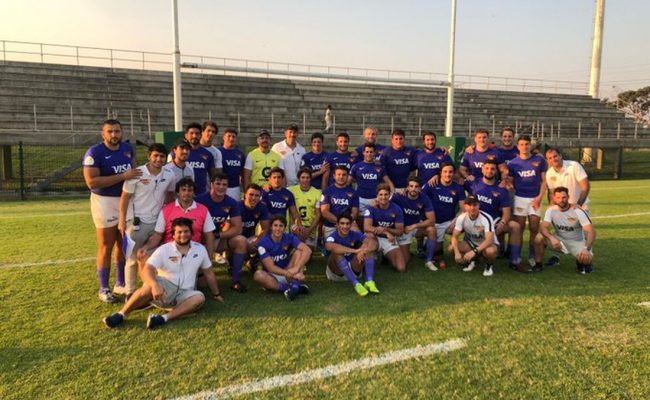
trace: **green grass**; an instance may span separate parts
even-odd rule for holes
[[[290,387],[248,395],[243,398],[540,398],[593,399],[616,398],[642,399],[650,397],[650,309],[635,305],[650,300],[650,275],[645,264],[650,255],[650,215],[593,220],[598,233],[594,274],[583,276],[575,274],[573,261],[564,256],[560,268],[546,270],[541,274],[525,276],[510,271],[500,259],[493,278],[484,278],[479,271],[463,273],[449,261],[447,271],[429,272],[417,259],[406,274],[398,274],[381,265],[376,279],[383,294],[360,299],[349,285],[326,282],[322,257],[311,263],[307,276],[313,293],[290,304],[280,295],[264,293],[245,276],[251,291],[242,295],[228,292],[224,270],[217,273],[227,301],[223,306],[210,302],[197,314],[174,322],[153,333],[144,329],[146,313],[133,314],[120,329],[107,330],[100,319],[120,307],[101,304],[96,298],[96,280],[92,261],[29,267],[6,267],[10,264],[93,257],[96,243],[87,200],[7,202],[0,205],[0,266],[0,399],[50,398],[168,398],[284,374],[295,373],[414,346],[465,338],[468,346],[454,351]],[[601,181],[593,183],[592,208],[594,216],[650,211],[647,181]]]

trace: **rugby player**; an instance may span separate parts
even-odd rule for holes
[[[209,177],[217,171],[215,161],[213,155],[205,148],[200,143],[202,126],[197,123],[191,123],[187,125],[185,132],[185,139],[190,143],[191,148],[187,163],[193,170],[197,188],[196,195],[209,191]],[[175,154],[173,151],[170,156],[173,161]]]
[[[361,217],[376,195],[376,188],[379,183],[385,183],[389,185],[392,193],[396,192],[392,182],[385,172],[384,167],[380,164],[376,163],[376,145],[371,143],[367,143],[363,146],[363,153],[362,151],[363,160],[355,164],[352,168],[349,175],[351,180],[356,181],[357,192],[359,196],[359,208]]]
[[[473,150],[466,149],[462,159],[459,171],[462,178],[472,181],[480,178],[482,173],[481,171],[483,163],[489,159],[495,160],[499,166],[500,178],[502,182],[506,183],[505,179],[508,175],[508,170],[504,160],[501,158],[501,154],[494,148],[489,147],[487,130],[483,129],[477,129],[474,134],[474,145]]]
[[[192,167],[187,164],[191,149],[190,143],[184,138],[180,138],[176,143],[172,149],[173,155],[164,168],[174,173],[173,188],[180,179],[188,177],[194,181],[194,172]]]
[[[404,145],[405,134],[403,130],[399,129],[395,129],[391,135],[391,148],[385,148],[381,157],[380,162],[384,168],[388,176],[395,186],[396,190],[401,190],[406,187],[409,174],[415,169],[414,150]]]
[[[322,186],[323,176],[324,173],[329,170],[329,165],[325,163],[325,158],[328,154],[323,151],[323,146],[324,138],[322,133],[319,132],[312,134],[311,139],[312,151],[309,152],[302,156],[301,168],[308,168],[311,172],[311,186],[317,189],[321,190]]]
[[[292,301],[300,294],[309,294],[309,287],[304,284],[305,278],[304,272],[305,266],[311,256],[311,250],[307,245],[299,240],[297,236],[285,232],[286,226],[286,219],[282,216],[273,216],[270,221],[270,233],[261,239],[258,246],[258,250],[263,268],[255,271],[254,278],[263,288],[283,293],[288,300]]]
[[[453,161],[444,149],[438,148],[436,146],[437,137],[435,133],[430,131],[425,131],[422,135],[423,146],[422,150],[417,151],[415,157],[415,163],[418,177],[423,184],[431,181],[434,177],[438,177],[440,173],[440,166],[444,163],[453,163]],[[437,181],[430,183],[436,183]]]
[[[445,238],[445,234],[451,234],[453,227],[452,223],[456,215],[458,207],[462,212],[465,198],[465,192],[462,186],[457,183],[453,180],[455,170],[454,165],[445,163],[441,165],[440,183],[434,186],[428,183],[424,185],[421,192],[430,198],[433,207],[436,220],[436,235],[437,243],[436,250],[434,254],[434,262],[438,262],[438,266],[441,270],[446,268],[446,263],[444,259],[443,243]]]
[[[397,272],[406,272],[406,261],[397,241],[398,237],[404,233],[404,218],[402,210],[395,204],[390,201],[391,192],[390,188],[387,184],[383,183],[377,186],[377,196],[376,205],[369,207],[364,214],[364,230],[366,234],[371,235],[377,239],[379,249]]]
[[[588,214],[579,206],[569,202],[569,190],[565,187],[558,187],[553,190],[553,205],[549,206],[545,214],[544,220],[541,225],[540,233],[535,238],[536,251],[535,255],[536,267],[541,270],[541,265],[544,249],[549,245],[556,251],[561,251],[571,255],[576,258],[577,273],[586,274],[593,272],[593,247],[596,237],[596,231],[592,224]],[[550,229],[552,225],[556,234],[551,234]]]
[[[254,184],[250,184],[246,189],[244,195],[244,199],[239,204],[241,212],[242,224],[243,229],[242,234],[247,240],[247,251],[249,254],[256,253],[258,243],[261,237],[268,233],[269,225],[269,213],[265,203],[261,202],[263,189],[258,185]],[[258,224],[260,230],[256,233]]]
[[[408,180],[407,188],[404,194],[396,193],[392,197],[391,201],[402,209],[404,216],[404,233],[396,239],[399,245],[406,264],[411,260],[410,246],[413,238],[417,236],[426,236],[426,260],[425,265],[429,270],[433,271],[437,270],[433,259],[436,248],[436,239],[435,216],[432,204],[429,198],[420,192],[422,185],[419,177],[411,176]]]
[[[201,129],[201,133],[200,142],[201,146],[207,150],[212,154],[214,161],[214,166],[217,171],[222,169],[222,157],[221,153],[217,147],[213,145],[214,138],[215,138],[218,132],[218,128],[215,122],[211,121],[207,121],[202,124]]]
[[[252,183],[263,187],[268,184],[268,180],[271,170],[279,166],[281,158],[278,153],[271,151],[270,142],[271,144],[271,137],[268,131],[263,128],[258,135],[257,140],[258,148],[249,152],[246,158],[243,174],[243,184],[245,188]]]
[[[348,213],[338,216],[336,230],[325,240],[325,248],[330,253],[326,268],[326,275],[329,280],[337,282],[346,280],[350,282],[358,294],[363,297],[370,293],[379,294],[374,278],[374,253],[377,249],[377,243],[375,239],[367,236],[360,232],[351,230],[353,219]],[[359,283],[359,279],[364,271],[366,280],[364,284]]]
[[[512,128],[507,127],[502,129],[501,134],[501,141],[500,145],[497,149],[501,156],[501,158],[506,164],[519,155],[519,151],[514,141],[514,132]]]
[[[349,135],[345,132],[337,133],[336,142],[336,152],[328,153],[325,159],[327,166],[325,171],[323,174],[322,184],[324,188],[334,184],[334,179],[333,172],[336,167],[342,165],[346,167],[349,171],[355,163],[356,159],[348,149],[349,145]]]
[[[323,222],[323,230],[325,239],[336,230],[336,224],[338,216],[349,213],[356,222],[359,210],[359,198],[357,193],[353,187],[349,184],[348,175],[348,169],[342,165],[334,168],[334,174],[335,184],[323,190],[320,202],[320,209]],[[359,231],[359,228],[353,220],[352,229]]]
[[[227,251],[231,252],[232,260],[232,280],[230,289],[243,294],[247,289],[244,284],[240,282],[240,275],[242,268],[247,256],[247,243],[246,239],[242,234],[242,225],[241,212],[239,206],[238,201],[226,194],[229,183],[229,177],[223,172],[219,172],[214,175],[211,183],[210,192],[200,195],[196,197],[196,202],[203,205],[207,208],[216,228],[213,235],[214,239],[214,243],[212,247],[217,254]],[[217,258],[217,262],[222,261]]]
[[[298,184],[297,173],[300,168],[303,155],[306,153],[304,147],[297,142],[297,137],[299,130],[298,126],[295,124],[289,124],[285,130],[285,140],[274,144],[271,149],[273,151],[280,155],[281,159],[279,167],[285,171],[286,181],[286,186]]]
[[[287,189],[293,194],[303,229],[297,235],[299,239],[308,245],[312,251],[316,248],[320,222],[320,205],[321,191],[311,186],[311,171],[307,168],[303,168],[298,172],[299,184],[291,186]]]
[[[375,162],[379,162],[384,150],[386,147],[376,141],[378,133],[376,127],[369,126],[364,129],[363,135],[365,143],[361,145],[354,150],[353,155],[356,159],[363,159],[364,155],[364,148],[366,143],[370,143],[375,145]]]
[[[240,186],[242,183],[242,179],[245,160],[245,154],[236,147],[237,143],[238,132],[234,129],[226,129],[223,134],[223,143],[219,150],[222,157],[223,173],[225,173],[228,178],[228,188],[226,194],[234,199],[238,201],[241,199],[241,193]]]
[[[142,176],[142,170],[136,168],[135,152],[131,145],[122,141],[122,131],[120,121],[109,119],[102,124],[102,142],[91,146],[84,155],[83,162],[83,174],[85,182],[90,191],[91,212],[96,231],[98,247],[96,262],[96,267],[99,284],[98,296],[101,301],[112,304],[116,299],[110,289],[109,283],[111,260],[111,252],[115,251],[116,274],[115,287],[119,292],[124,292],[125,279],[124,274],[125,261],[122,251],[122,237],[118,229],[119,209],[119,204],[124,181]]]
[[[282,186],[285,176],[284,171],[279,168],[273,168],[270,172],[269,181],[270,187],[262,192],[262,198],[268,209],[270,215],[273,216],[279,215],[286,218],[287,212],[293,220],[294,224],[292,229],[295,234],[300,234],[302,231],[302,225],[300,216],[298,212],[293,194],[287,189]]]
[[[114,328],[121,324],[128,315],[133,311],[144,309],[150,302],[162,309],[171,309],[167,314],[150,314],[147,320],[147,328],[154,329],[165,324],[169,321],[198,310],[205,301],[205,295],[200,291],[196,290],[196,277],[199,270],[203,271],[211,291],[213,300],[223,302],[217,284],[216,278],[211,268],[212,264],[206,248],[199,243],[192,241],[192,221],[186,218],[178,218],[172,223],[173,241],[160,246],[148,259],[141,271],[143,286],[134,293],[119,312],[110,315],[103,319],[104,324],[110,328]]]
[[[488,214],[480,210],[480,203],[475,196],[469,195],[465,200],[463,207],[465,211],[456,218],[452,235],[449,251],[454,253],[455,262],[464,266],[463,271],[468,272],[473,270],[480,257],[484,258],[486,262],[484,267],[483,276],[489,277],[493,275],[494,271],[494,263],[498,254],[497,244],[498,244],[494,230],[494,221]],[[464,233],[464,241],[459,241],[461,233]]]
[[[531,140],[529,136],[523,135],[517,139],[517,145],[520,155],[511,160],[508,166],[509,173],[515,193],[514,202],[514,219],[522,227],[518,237],[522,238],[527,219],[530,233],[529,248],[529,262],[534,272],[537,272],[534,253],[534,239],[538,232],[541,215],[541,203],[546,190],[545,174],[547,169],[547,163],[541,155],[531,153]],[[523,243],[523,239],[518,239],[519,246],[511,245],[511,263],[515,265],[521,262],[521,247]]]
[[[122,190],[119,206],[119,217],[118,228],[122,235],[126,233],[135,242],[132,252],[126,261],[125,272],[125,285],[122,292],[114,289],[114,293],[126,295],[127,300],[137,288],[138,267],[137,258],[137,250],[145,244],[154,230],[157,218],[164,204],[171,202],[174,198],[175,180],[174,173],[169,169],[164,168],[167,155],[167,150],[163,144],[155,143],[148,147],[148,163],[137,168],[142,171],[142,176],[125,181]]]

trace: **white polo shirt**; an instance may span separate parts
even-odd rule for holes
[[[183,256],[178,249],[176,243],[172,241],[157,248],[146,262],[156,268],[158,276],[163,278],[178,286],[180,290],[195,290],[197,275],[199,268],[204,269],[209,269],[212,265],[205,246],[191,240],[190,247],[187,254]]]
[[[456,218],[454,229],[464,233],[465,237],[465,241],[470,242],[478,247],[485,239],[487,232],[495,232],[495,226],[494,221],[489,214],[479,210],[479,214],[476,219],[472,220],[469,216],[467,212],[464,212]],[[498,244],[497,236],[493,234],[493,243]]]
[[[127,221],[133,220],[134,215],[141,219],[141,223],[151,224],[155,223],[162,208],[167,192],[174,192],[175,178],[173,172],[163,167],[161,171],[156,175],[151,174],[146,164],[137,168],[142,171],[142,176],[134,179],[126,180],[123,185],[123,192],[129,193],[133,195],[129,203],[127,211]]]
[[[186,163],[185,167],[180,167],[173,162],[175,161],[171,161],[166,164],[163,168],[171,171],[174,175],[174,181],[172,186],[175,190],[175,184],[183,178],[188,177],[194,181],[195,179],[193,168]]]
[[[277,153],[281,156],[279,167],[284,170],[287,182],[287,186],[290,186],[298,184],[297,174],[300,168],[302,157],[306,152],[303,146],[296,142],[296,146],[292,149],[286,142],[284,139],[283,141],[276,143],[272,146],[271,150]]]
[[[546,183],[552,194],[553,189],[559,187],[567,187],[569,194],[569,204],[577,204],[577,202],[580,197],[582,191],[579,183],[588,177],[586,172],[581,164],[575,161],[567,160],[563,160],[562,168],[557,172],[551,165],[546,172]],[[588,196],[584,203],[581,207],[587,211],[590,201]]]

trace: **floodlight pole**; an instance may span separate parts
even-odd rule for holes
[[[449,62],[447,96],[446,125],[445,123],[445,136],[450,138],[453,134],[453,115],[454,93],[454,73],[455,51],[455,41],[456,19],[456,0],[452,0],[451,21],[450,43]]]
[[[594,24],[594,31],[591,70],[590,75],[589,95],[593,98],[599,98],[599,87],[602,51],[602,42],[604,19],[604,14],[605,0],[597,0],[597,6]]]
[[[174,125],[175,131],[183,131],[182,108],[182,100],[181,77],[181,69],[179,42],[178,17],[177,6],[177,0],[172,0],[173,28],[174,39],[173,44],[174,44],[173,59],[173,82],[174,104]]]

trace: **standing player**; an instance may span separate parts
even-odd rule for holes
[[[592,225],[588,214],[579,206],[570,204],[568,188],[558,187],[553,190],[553,204],[547,210],[540,231],[535,240],[536,250],[536,267],[540,270],[544,250],[548,243],[556,251],[561,251],[575,257],[577,272],[581,274],[591,273],[593,269],[592,261],[593,257],[593,247],[596,236],[596,232]],[[550,233],[551,224],[554,228],[555,235]]]
[[[174,177],[172,187],[181,179],[187,177],[194,180],[194,173],[192,168],[187,163],[191,149],[191,145],[184,138],[180,138],[172,149],[173,156],[171,160],[163,167],[173,173]]]
[[[240,281],[240,274],[247,255],[247,243],[245,238],[242,234],[242,225],[241,212],[239,208],[238,201],[227,195],[227,191],[229,182],[229,178],[224,172],[218,172],[213,177],[209,192],[196,197],[196,202],[205,206],[208,210],[216,228],[214,232],[214,243],[212,247],[217,254],[219,254],[227,250],[232,251],[232,275],[231,290],[242,293],[246,292],[246,288]]]
[[[514,141],[514,132],[512,128],[507,127],[502,129],[501,134],[501,143],[497,150],[500,154],[502,160],[507,164],[513,159],[519,155],[519,151]]]
[[[359,210],[359,198],[356,191],[348,182],[348,169],[344,166],[339,166],[334,169],[334,174],[335,184],[323,190],[320,203],[320,209],[323,220],[323,226],[324,238],[326,238],[336,230],[336,224],[338,216],[349,213],[356,222]],[[353,221],[352,230],[360,230],[354,221]]]
[[[356,182],[359,199],[359,203],[360,215],[363,215],[367,208],[374,199],[376,195],[376,188],[378,184],[385,183],[389,185],[393,194],[395,192],[395,188],[389,177],[386,174],[384,169],[380,164],[376,163],[376,145],[367,142],[363,147],[363,161],[356,163],[352,168],[350,172],[350,177]]]
[[[125,181],[123,187],[119,205],[119,218],[118,229],[123,236],[126,232],[135,243],[130,257],[126,260],[125,273],[125,287],[116,289],[114,293],[126,295],[127,300],[137,288],[138,267],[137,260],[137,250],[145,244],[150,236],[154,231],[156,221],[164,204],[174,200],[175,179],[174,173],[164,167],[167,156],[167,150],[163,144],[155,143],[148,148],[148,163],[138,168],[142,173],[141,177]],[[122,293],[119,289],[124,289]]]
[[[432,204],[429,198],[425,195],[421,193],[421,182],[419,178],[413,176],[408,179],[408,183],[405,194],[395,193],[390,200],[402,209],[404,216],[404,233],[397,240],[404,258],[406,265],[410,260],[410,246],[413,238],[417,236],[426,236],[426,261],[425,265],[429,270],[434,271],[438,270],[433,261],[436,243],[435,217]]]
[[[193,169],[197,191],[197,195],[207,192],[209,187],[209,176],[217,172],[215,164],[214,158],[210,152],[200,144],[201,134],[201,125],[197,123],[191,123],[186,127],[185,138],[191,145],[191,151],[187,162]],[[171,155],[173,160],[174,154],[173,152]]]
[[[349,145],[349,134],[342,132],[336,136],[336,151],[328,154],[325,159],[327,165],[326,170],[323,175],[323,180],[322,184],[324,187],[331,186],[334,182],[333,172],[336,167],[341,166],[345,166],[349,171],[355,163],[356,159],[348,149]]]
[[[426,183],[421,192],[428,196],[432,203],[436,220],[436,232],[437,244],[434,258],[438,263],[440,269],[445,269],[446,265],[443,253],[445,234],[450,234],[452,229],[452,224],[457,212],[457,208],[463,209],[465,194],[463,187],[457,183],[453,181],[455,169],[453,164],[441,164],[440,184],[434,186]]]
[[[317,245],[317,239],[320,223],[320,205],[321,191],[311,186],[311,172],[308,168],[303,168],[298,172],[299,184],[289,187],[289,191],[293,194],[298,212],[301,220],[301,224],[303,228],[298,235],[299,239],[308,245],[313,252]]]
[[[440,172],[440,166],[444,163],[453,163],[453,161],[449,155],[442,149],[436,147],[436,134],[430,131],[425,131],[422,136],[423,142],[423,149],[417,152],[415,156],[415,162],[418,176],[423,184],[428,182],[435,176],[439,176]]]
[[[303,155],[306,153],[304,147],[297,142],[298,128],[297,124],[289,124],[285,130],[285,140],[274,144],[271,149],[273,151],[280,155],[281,159],[279,167],[285,171],[286,181],[286,185],[289,186],[298,184],[297,173],[300,167]]]
[[[473,270],[478,259],[482,257],[487,261],[482,275],[487,277],[492,276],[494,272],[494,265],[498,252],[497,247],[498,243],[494,231],[494,222],[488,214],[480,210],[480,203],[475,196],[468,196],[464,203],[464,208],[465,212],[461,214],[456,218],[450,246],[449,250],[453,252],[455,260],[458,264],[465,265],[464,272],[469,272]],[[459,239],[461,233],[464,233],[464,239],[461,243]]]
[[[286,226],[286,219],[282,216],[273,216],[270,222],[271,226],[270,233],[262,238],[259,243],[258,250],[263,268],[254,272],[254,278],[264,289],[276,291],[284,294],[289,301],[293,300],[300,294],[309,294],[309,287],[304,284],[305,278],[304,272],[305,266],[311,256],[311,250],[293,234],[285,232]]]
[[[201,146],[207,150],[212,154],[214,161],[214,165],[216,170],[222,170],[222,157],[221,153],[217,147],[213,145],[213,141],[216,136],[218,132],[218,128],[215,122],[211,121],[207,121],[202,124],[202,128],[200,142]]]
[[[466,151],[463,157],[459,171],[461,176],[465,179],[471,181],[479,179],[482,173],[481,171],[483,163],[487,160],[494,160],[497,162],[501,176],[500,178],[503,182],[508,175],[508,170],[506,165],[499,152],[495,149],[489,147],[487,130],[483,129],[477,129],[474,134],[474,147],[472,152]]]
[[[236,147],[238,132],[234,129],[226,129],[223,134],[223,145],[219,148],[222,158],[223,171],[228,178],[228,186],[227,195],[238,201],[241,199],[241,193],[240,186],[242,183],[245,156],[243,152]]]
[[[508,167],[515,191],[514,206],[514,213],[515,221],[521,226],[520,238],[528,220],[530,234],[529,247],[529,263],[534,267],[533,271],[537,272],[535,267],[534,246],[534,239],[538,232],[541,215],[541,203],[546,190],[546,184],[545,175],[547,168],[546,162],[542,156],[532,154],[530,136],[523,135],[518,138],[517,145],[520,155],[509,162]],[[515,265],[521,262],[521,245],[517,248],[514,244],[511,249],[511,263]],[[523,244],[523,238],[517,242]]]
[[[365,128],[363,134],[365,143],[371,143],[375,145],[375,162],[379,162],[384,150],[386,147],[384,145],[377,143],[377,128],[370,126]],[[363,144],[356,148],[353,154],[355,158],[359,159],[363,158],[365,144]]]
[[[269,180],[270,188],[262,193],[262,198],[266,205],[271,216],[281,215],[286,218],[288,212],[294,222],[293,232],[299,234],[302,230],[301,219],[296,207],[295,199],[292,193],[287,189],[281,186],[285,176],[283,170],[279,168],[275,168],[271,170]]]
[[[371,234],[377,238],[379,248],[383,254],[397,272],[406,272],[406,261],[397,241],[398,237],[404,233],[404,219],[402,210],[395,204],[390,201],[390,187],[386,184],[381,183],[377,188],[377,199],[376,206],[372,206],[367,209],[364,215],[364,230],[366,234]]]
[[[328,279],[335,282],[348,280],[362,298],[369,293],[379,294],[374,278],[374,253],[377,249],[377,243],[375,239],[367,237],[363,233],[351,230],[353,220],[349,214],[344,214],[338,217],[337,228],[325,241],[325,249],[330,252],[326,268],[326,275]],[[363,285],[358,280],[364,271],[366,276],[366,281]]]
[[[381,163],[390,179],[393,183],[397,191],[402,190],[406,187],[409,174],[415,169],[414,150],[405,146],[404,145],[405,134],[403,130],[399,129],[395,129],[391,135],[391,147],[384,149],[381,159]]]
[[[268,184],[268,180],[271,170],[279,166],[281,158],[278,153],[271,151],[270,143],[271,137],[268,131],[264,129],[258,134],[257,140],[258,148],[249,152],[246,158],[243,174],[243,183],[246,188],[252,183],[263,187]]]
[[[109,286],[111,258],[111,253],[115,248],[116,276],[115,286],[119,292],[124,290],[125,281],[124,272],[125,263],[122,251],[122,239],[118,229],[119,203],[124,181],[142,176],[142,170],[136,168],[135,153],[131,145],[122,141],[122,131],[120,122],[113,119],[105,120],[102,127],[102,142],[94,145],[88,149],[83,158],[83,174],[85,182],[90,191],[91,212],[96,230],[98,247],[96,263],[99,286],[98,296],[101,301],[112,304],[116,300]]]
[[[311,172],[311,186],[317,189],[321,190],[322,187],[323,175],[326,171],[329,171],[329,165],[325,164],[325,160],[327,153],[323,151],[323,143],[324,139],[323,134],[318,132],[311,135],[311,139],[312,151],[303,155],[301,163],[301,168],[308,168]]]

